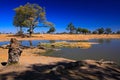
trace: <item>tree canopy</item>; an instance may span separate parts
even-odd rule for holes
[[[71,23],[69,23],[66,29],[66,30],[71,31],[68,33],[74,33],[75,29],[76,30],[75,26]]]
[[[76,33],[81,33],[82,32],[82,28],[79,27],[76,29]]]
[[[107,34],[113,33],[112,32],[111,28],[106,28],[105,33],[106,31],[106,35]]]
[[[97,28],[98,34],[103,34],[104,32],[104,28],[99,28],[98,30]]]
[[[53,23],[47,21],[46,16],[45,9],[40,6],[37,4],[32,4],[28,3],[23,6],[20,6],[14,9],[16,13],[14,17],[14,19],[13,23],[16,27],[20,27],[20,29],[21,31],[22,29],[21,28],[24,27],[28,28],[28,30],[31,37],[31,33],[32,34],[34,29],[37,27],[49,27],[47,26],[52,27],[54,26]],[[39,24],[43,24],[43,26],[39,26]]]
[[[55,28],[53,27],[51,27],[47,33],[51,33],[55,32]]]

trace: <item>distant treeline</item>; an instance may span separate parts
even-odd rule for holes
[[[74,34],[120,34],[120,30],[119,30],[115,32],[113,32],[111,28],[105,28],[101,27],[93,31],[88,30],[90,29],[80,27],[76,27],[72,24],[74,23],[69,23],[66,29],[67,30],[70,32],[62,32],[62,34],[67,34],[65,33]]]
[[[119,30],[115,32],[111,30],[113,29],[109,28],[105,28],[101,27],[93,31],[90,30],[86,28],[78,27],[76,27],[72,24],[74,23],[69,23],[67,27],[66,26],[66,30],[69,32],[64,32],[66,31],[59,33],[55,33],[58,34],[120,34],[120,30]],[[47,31],[47,33],[51,33],[54,34],[52,33],[56,34],[54,33],[56,29],[54,28],[56,27],[52,27],[48,30],[50,31]]]
[[[25,34],[23,30],[23,28],[26,28],[27,30],[28,35],[29,33],[29,37],[31,37],[33,33],[35,34],[35,32],[34,32],[36,28],[39,27],[39,28],[42,27],[48,28],[46,27],[50,28],[49,29],[46,33],[55,33],[56,30],[53,23],[48,21],[46,17],[46,13],[45,8],[40,6],[37,4],[26,3],[25,5],[21,5],[17,7],[14,9],[15,13],[14,17],[13,18],[13,25],[18,28],[19,28],[19,31],[16,33],[19,35],[23,35]],[[66,29],[67,30],[70,32],[64,32],[61,34],[65,33],[74,34],[117,34],[115,33],[120,34],[120,30],[116,31],[118,32],[114,32],[110,29],[112,28],[105,28],[107,29],[102,28],[102,27],[95,30],[96,31],[91,31],[88,29],[80,27],[76,27],[71,23],[69,23]],[[44,34],[46,32],[42,33]]]

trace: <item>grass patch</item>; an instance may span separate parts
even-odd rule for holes
[[[55,47],[56,48],[68,47],[71,48],[90,48],[91,46],[90,42],[70,42],[62,41],[62,42],[48,43],[41,43],[40,46],[43,46],[49,48]]]

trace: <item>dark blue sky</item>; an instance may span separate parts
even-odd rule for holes
[[[27,3],[28,2],[32,3],[36,3],[40,5],[41,6],[46,8],[46,16],[48,20],[49,21],[54,23],[56,28],[57,32],[61,32],[65,31],[67,25],[71,22],[77,27],[79,26],[80,27],[87,28],[91,30],[95,30],[100,27],[105,27],[103,28],[109,27],[113,29],[114,31],[119,30],[120,30],[120,0],[0,0],[0,32],[16,32],[17,28],[16,29],[13,25],[13,17],[15,14],[14,10],[13,9],[21,5],[23,5]],[[34,30],[38,32],[42,31],[46,31],[50,28],[37,28]]]

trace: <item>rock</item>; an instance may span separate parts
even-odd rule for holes
[[[57,66],[53,68],[52,67],[52,71],[60,71],[66,68],[62,65],[59,65]]]
[[[55,45],[52,44],[51,47],[54,48],[55,48]]]
[[[8,49],[10,45],[8,44],[6,45],[4,45],[0,46],[0,47],[4,49]]]
[[[18,63],[19,61],[19,57],[21,56],[22,50],[20,47],[20,45],[17,39],[13,38],[11,38],[10,42],[10,46],[8,52],[8,62],[9,64]]]
[[[28,46],[21,46],[22,49],[27,49],[31,47]]]
[[[43,46],[38,46],[39,49],[45,49],[43,50],[47,49]]]
[[[66,66],[60,65],[56,65],[58,66],[53,67],[50,72],[51,73],[58,75],[62,73],[64,73],[65,69],[64,71],[65,67]]]

